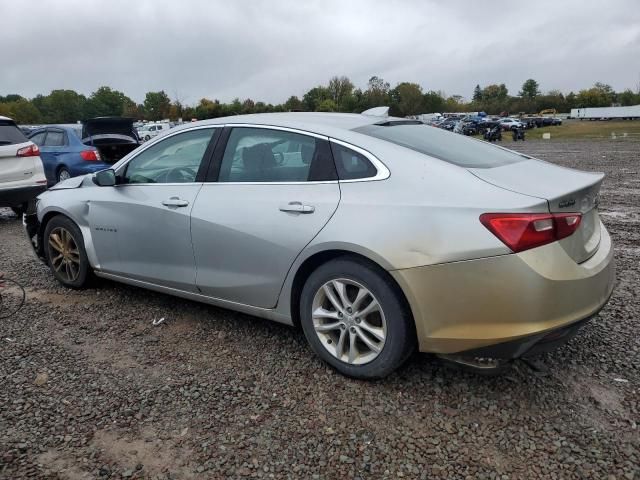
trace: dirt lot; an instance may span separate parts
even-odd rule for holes
[[[603,170],[608,175],[602,191],[601,214],[615,241],[619,282],[609,305],[570,344],[540,359],[544,372],[534,372],[521,363],[502,376],[489,378],[454,370],[425,355],[415,355],[402,370],[384,381],[369,383],[346,379],[326,367],[310,352],[300,331],[243,315],[104,281],[95,289],[77,292],[61,288],[31,254],[19,222],[7,211],[0,211],[0,271],[27,285],[27,304],[17,316],[0,322],[0,478],[327,478],[491,478],[640,478],[640,327],[640,142],[620,141],[520,142],[517,148],[553,162],[587,170]],[[165,322],[155,327],[151,322],[164,316]]]

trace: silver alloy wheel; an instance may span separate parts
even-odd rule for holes
[[[387,329],[384,313],[377,299],[366,287],[350,279],[338,278],[325,283],[315,294],[312,305],[312,320],[315,331],[322,344],[328,352],[338,359],[348,364],[361,365],[373,361],[381,352],[385,344]]]
[[[62,169],[59,173],[58,178],[59,176],[59,181],[63,181],[68,179],[71,178],[70,172],[68,170],[64,169]]]

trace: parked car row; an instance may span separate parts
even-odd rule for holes
[[[471,116],[450,116],[446,118],[436,118],[428,122],[429,125],[446,130],[465,135],[476,135],[481,134],[486,137],[487,132],[497,127],[502,131],[516,131],[533,128],[562,124],[562,119],[554,117],[523,117],[519,118],[507,117]],[[494,140],[498,138],[494,132],[491,136]],[[522,137],[519,133],[518,138]]]

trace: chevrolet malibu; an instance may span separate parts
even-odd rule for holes
[[[39,196],[36,215],[25,216],[25,226],[36,251],[63,286],[83,288],[93,275],[251,314],[263,318],[301,327],[314,353],[342,373],[357,378],[380,378],[398,368],[415,349],[483,369],[487,359],[501,362],[546,351],[569,340],[586,320],[594,316],[607,302],[615,281],[611,238],[598,217],[598,195],[603,175],[564,168],[515,152],[404,119],[362,114],[279,113],[230,117],[188,124],[149,141],[104,171],[66,180]]]

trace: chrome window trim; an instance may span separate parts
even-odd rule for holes
[[[239,123],[227,123],[223,124],[212,124],[196,126],[169,133],[154,138],[142,146],[143,148],[133,156],[116,168],[118,170],[124,167],[131,161],[147,149],[159,142],[172,136],[191,131],[212,128],[236,127],[262,129],[283,131],[312,137],[329,141],[353,150],[368,159],[374,166],[377,172],[375,176],[362,178],[345,180],[315,181],[271,182],[221,182],[217,180],[213,182],[168,183],[158,184],[149,183],[131,184],[122,184],[125,185],[134,185],[138,186],[145,185],[176,185],[202,184],[206,185],[215,184],[240,185],[303,185],[349,183],[363,182],[384,180],[390,177],[390,172],[386,165],[370,152],[362,148],[347,142],[305,130],[288,127],[261,124]]]
[[[305,185],[328,184],[336,184],[340,181],[336,180],[329,181],[312,181],[278,182],[222,182],[218,181],[214,182],[204,182],[205,185],[216,185],[214,184],[223,185]]]
[[[326,140],[330,140],[328,136],[322,135],[312,132],[300,129],[293,128],[287,127],[275,126],[262,124],[232,123],[227,123],[223,126],[232,128],[237,127],[247,128],[266,129],[284,131],[313,137]]]
[[[362,155],[370,161],[374,166],[377,172],[375,176],[355,179],[339,180],[340,183],[350,183],[385,180],[390,177],[390,172],[386,165],[370,152],[362,148],[341,140],[330,138],[330,142],[337,144],[350,149]]]

